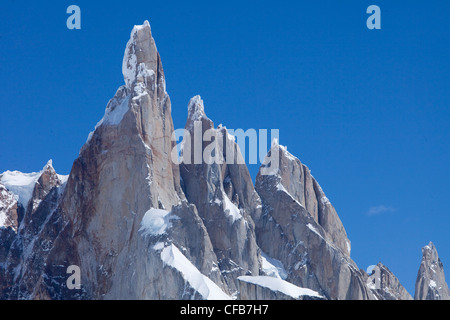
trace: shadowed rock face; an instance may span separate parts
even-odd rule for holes
[[[450,300],[450,292],[445,279],[443,264],[439,258],[437,251],[433,243],[431,241],[428,245],[422,248],[422,261],[418,273],[415,288],[415,294],[414,299],[419,300]]]
[[[67,180],[55,173],[50,161],[35,179],[25,204],[18,202],[19,196],[0,183],[0,280],[0,299],[328,299],[405,299],[409,296],[395,277],[386,267],[382,266],[382,291],[373,290],[368,283],[368,277],[350,258],[350,242],[335,210],[306,166],[276,143],[272,147],[254,185],[238,146],[225,127],[215,128],[213,122],[206,116],[202,99],[198,95],[190,100],[185,128],[189,134],[182,142],[182,164],[177,163],[170,99],[167,93],[163,68],[148,21],[132,30],[124,55],[122,69],[125,83],[108,103],[103,117],[89,136],[73,166]],[[67,267],[78,265],[81,271],[81,289],[70,290],[67,286]],[[210,133],[209,141],[195,142],[196,124],[201,124],[198,134]],[[212,162],[194,163],[195,147]],[[269,171],[269,159],[276,159],[279,170]],[[315,292],[299,296],[283,289],[286,283],[295,292]],[[277,151],[280,157],[269,157]]]

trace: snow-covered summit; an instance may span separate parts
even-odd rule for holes
[[[156,75],[158,66],[158,55],[156,46],[152,36],[149,22],[146,19],[142,25],[135,25],[131,32],[129,41],[127,43],[123,59],[122,70],[126,86],[130,89],[137,78],[139,69],[138,67],[144,62],[145,68],[141,66],[140,70],[146,69],[153,71]]]

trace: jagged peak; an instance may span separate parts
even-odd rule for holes
[[[208,118],[205,113],[204,108],[204,103],[200,95],[196,95],[190,99],[188,106],[188,111],[187,126],[188,128],[192,127],[195,121],[199,121],[203,118],[208,119]]]
[[[278,138],[273,138],[271,143],[271,147],[269,151],[266,155],[262,164],[266,165],[272,160],[271,156],[273,152],[278,152],[279,156],[283,155],[288,159],[291,161],[295,161],[297,160],[299,161],[297,157],[293,156],[290,152],[287,151],[287,147],[280,144]],[[273,174],[279,174],[279,170],[273,172]]]
[[[430,241],[429,244],[423,247],[422,250],[427,250],[436,251],[435,245],[433,244],[434,243]]]
[[[54,170],[53,166],[53,162],[52,159],[49,159],[45,166],[44,166],[42,171],[44,171],[52,169]]]
[[[158,56],[156,47],[148,20],[145,20],[142,25],[135,25],[131,31],[130,38],[126,46],[122,67],[122,71],[126,87],[130,89],[137,78],[139,74],[143,74],[142,70],[145,66],[149,73],[157,73],[157,68]]]
[[[430,240],[429,244],[423,247],[422,250],[423,259],[432,260],[436,260],[438,259],[438,255],[437,250],[434,244]]]

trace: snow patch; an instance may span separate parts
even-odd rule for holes
[[[94,133],[97,128],[103,125],[108,125],[113,126],[117,125],[122,121],[123,117],[129,109],[129,102],[131,96],[127,95],[119,101],[118,105],[112,106],[108,105],[106,109],[103,117],[96,125],[93,131],[89,133],[86,143],[90,141]]]
[[[289,152],[288,151],[286,146],[279,145],[280,149],[282,150],[284,154],[289,160],[294,161],[299,160]]]
[[[160,242],[156,243],[153,247],[154,250],[156,251],[161,250],[165,247],[163,242]]]
[[[262,269],[265,273],[266,275],[277,278],[285,280],[287,278],[287,274],[288,274],[283,265],[282,262],[276,259],[269,257],[268,255],[261,251],[262,265]]]
[[[349,256],[351,252],[351,244],[349,240],[346,240],[346,245]]]
[[[63,175],[57,174],[58,178],[61,182],[62,184],[66,184],[67,181],[69,177],[69,175]]]
[[[24,173],[17,171],[7,171],[0,175],[0,182],[12,193],[16,196],[16,200],[26,208],[27,205],[32,196],[32,193],[35,185],[42,173],[42,171],[38,172],[28,173]]]
[[[281,181],[277,184],[277,190],[280,191],[284,192],[294,201],[300,206],[303,208],[305,208],[302,204],[293,197],[285,188],[282,184]]]
[[[0,228],[5,227],[6,225],[7,216],[6,218],[6,212],[0,212]]]
[[[125,114],[129,109],[128,104],[130,97],[131,96],[126,96],[120,103],[120,104],[114,107],[108,108],[105,110],[105,114],[104,116],[97,125],[96,128],[101,125],[110,125],[112,126],[117,125],[122,121],[123,117]]]
[[[171,227],[171,220],[175,219],[179,219],[178,217],[165,210],[152,208],[147,211],[144,215],[141,222],[141,226],[139,230],[144,235],[160,235],[166,233],[167,229]]]
[[[227,195],[224,193],[223,192],[224,205],[224,209],[232,218],[232,220],[233,222],[242,218],[242,215],[240,214],[240,210],[237,208],[235,204],[231,202]]]
[[[226,294],[211,280],[200,272],[181,252],[175,245],[171,244],[163,249],[161,252],[161,258],[164,263],[177,270],[181,273],[186,282],[205,299],[210,300],[231,300],[231,298]]]
[[[299,287],[293,284],[281,279],[268,276],[239,276],[238,280],[245,282],[254,284],[260,286],[265,287],[273,291],[277,291],[296,299],[300,298],[302,296],[307,296],[323,298],[317,292],[310,289],[304,288]]]

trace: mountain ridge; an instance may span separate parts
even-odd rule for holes
[[[385,276],[381,289],[372,289],[367,282],[369,277],[350,257],[350,242],[338,215],[309,169],[275,140],[260,170],[268,168],[273,154],[278,154],[278,169],[267,175],[258,174],[254,184],[246,165],[234,162],[197,164],[193,161],[176,164],[171,158],[175,143],[172,139],[173,127],[170,98],[166,90],[165,78],[161,60],[151,33],[150,24],[146,20],[142,26],[134,26],[125,50],[122,69],[125,83],[108,103],[104,115],[86,141],[66,180],[58,176],[49,162],[33,180],[31,197],[25,204],[14,198],[14,188],[0,185],[4,199],[4,216],[16,221],[0,228],[2,242],[0,294],[1,299],[200,299],[216,298],[253,299],[319,298],[324,299],[387,299],[380,291],[388,288],[396,299],[410,298],[389,270],[381,266]],[[215,145],[227,146],[216,156],[225,159],[232,157],[243,158],[239,148],[224,126],[215,127],[213,121],[206,116],[204,104],[199,95],[189,101],[185,130],[191,133],[191,140],[184,141],[181,156],[186,156],[189,144],[194,147],[195,121],[202,124],[202,135],[208,130],[213,133]],[[65,285],[68,265],[79,265],[82,273],[82,290],[72,290]],[[263,265],[263,253],[272,261],[278,261],[287,274],[285,279],[271,275]],[[286,286],[282,280],[299,289],[285,291],[274,289]],[[201,146],[202,154],[210,144],[203,142]],[[306,294],[290,295],[294,291]]]

